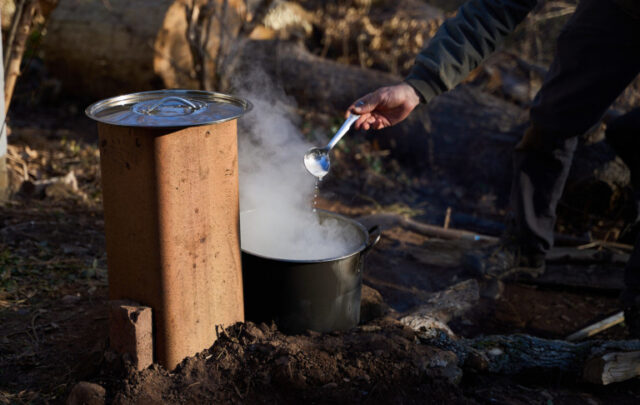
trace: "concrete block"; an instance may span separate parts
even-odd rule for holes
[[[152,309],[129,301],[110,301],[110,347],[120,354],[130,356],[134,366],[138,370],[144,369],[153,363],[153,336]]]

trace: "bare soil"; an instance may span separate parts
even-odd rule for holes
[[[26,86],[18,92],[10,114],[9,163],[17,193],[0,212],[0,404],[64,403],[71,389],[79,381],[93,381],[106,387],[108,403],[388,403],[629,404],[640,403],[640,385],[637,380],[605,387],[589,385],[560,374],[506,376],[466,373],[460,377],[446,352],[419,343],[411,331],[389,317],[366,321],[352,330],[340,333],[285,336],[273,325],[242,323],[225,330],[210,348],[186,360],[172,373],[156,365],[137,373],[107,350],[107,277],[95,126],[79,114],[82,104],[61,102],[53,81],[46,86]],[[453,208],[453,225],[498,234],[505,207],[495,185],[479,184],[474,194],[449,181],[457,166],[417,174],[395,161],[371,135],[359,135],[346,139],[335,155],[336,168],[343,174],[325,180],[319,207],[357,218],[375,212],[400,212],[430,223],[442,223],[447,207]],[[461,338],[492,334],[526,333],[547,338],[560,338],[619,309],[616,292],[542,287],[519,283],[508,283],[499,299],[484,298],[473,312],[449,324]],[[473,246],[470,242],[434,240],[399,227],[385,230],[381,241],[366,260],[364,283],[379,291],[393,312],[401,313],[423,303],[428,295],[467,278],[459,264],[460,254]],[[314,133],[330,134],[342,118],[301,110],[303,131],[312,139]],[[74,172],[79,187],[63,187],[55,193],[39,192],[22,185],[64,176]],[[588,223],[595,237],[609,236],[612,223],[595,218]],[[604,332],[600,338],[624,339],[629,336],[622,325]],[[522,33],[530,44],[546,32],[535,27]],[[352,51],[333,52],[356,63],[358,57]],[[502,87],[485,86],[496,95],[509,98]],[[573,230],[572,220],[560,217],[560,228]],[[623,100],[638,101],[637,84]],[[528,84],[533,95],[537,79]],[[532,58],[544,64],[548,58]]]
[[[234,403],[422,403],[430,399],[435,403],[474,403],[464,397],[461,390],[439,377],[437,369],[430,368],[428,362],[436,362],[440,351],[417,343],[413,331],[394,321],[380,320],[345,333],[320,334],[311,332],[304,335],[284,336],[272,325],[245,323],[227,329],[211,348],[185,361],[172,374],[156,367],[135,374],[116,386],[114,390],[114,404],[153,403],[196,403],[211,402]]]
[[[373,320],[345,333],[319,334],[311,332],[295,336],[282,335],[274,325],[237,324],[224,332],[212,347],[186,360],[172,373],[158,366],[134,373],[107,349],[106,281],[104,273],[104,241],[99,236],[103,225],[98,211],[79,207],[72,199],[60,205],[46,200],[23,200],[19,210],[8,206],[0,211],[3,224],[43,224],[29,229],[26,238],[15,235],[24,228],[3,226],[4,248],[27,258],[43,257],[38,262],[13,262],[13,287],[3,289],[0,340],[0,403],[62,403],[77,381],[94,381],[107,388],[107,401],[115,403],[303,403],[514,403],[638,403],[640,388],[632,382],[603,388],[585,384],[563,376],[494,376],[465,374],[461,380],[450,367],[438,367],[447,363],[448,353],[419,343],[412,331],[390,318]],[[547,289],[521,284],[507,284],[502,299],[482,301],[476,312],[451,324],[457,334],[468,337],[480,334],[523,332],[545,337],[560,338],[616,309],[616,297],[605,294]],[[389,229],[366,263],[365,284],[377,288],[393,310],[401,312],[421,303],[429,292],[436,291],[464,278],[455,259],[469,242],[438,241],[398,228]],[[321,206],[355,216],[372,211],[366,206],[345,207],[324,200]],[[626,337],[624,328],[613,328],[606,338],[617,339]],[[68,251],[73,244],[86,248],[82,251]],[[94,259],[100,259],[91,273]]]

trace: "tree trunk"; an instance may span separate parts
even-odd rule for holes
[[[154,0],[154,7],[145,1],[130,2],[123,0],[115,0],[108,3],[95,0],[88,1],[71,0],[62,2],[52,14],[43,47],[47,64],[52,73],[63,82],[63,86],[70,92],[94,98],[110,96],[128,92],[154,89],[162,84],[156,66],[160,60],[175,64],[174,69],[186,77],[190,74],[190,55],[187,48],[179,48],[179,52],[166,54],[171,48],[163,47],[163,38],[170,38],[179,31],[186,32],[186,18],[169,18],[183,13],[181,5],[173,0]]]
[[[235,33],[240,29],[244,4],[241,0],[196,0],[195,5],[189,0],[141,0],[137,1],[113,0],[106,2],[98,0],[68,0],[61,3],[51,15],[48,30],[43,46],[46,55],[45,59],[49,68],[55,76],[62,80],[64,88],[73,93],[94,98],[100,98],[124,93],[162,88],[198,88],[201,82],[196,70],[211,68],[209,64],[197,67],[195,61],[202,64],[204,59],[193,54],[206,51],[207,57],[215,60],[224,40],[235,37]]]
[[[229,70],[228,61],[236,55],[246,61],[278,59],[280,76],[295,89],[307,88],[305,100],[314,103],[329,96],[334,109],[342,109],[365,91],[380,85],[400,81],[399,77],[386,75],[370,70],[362,71],[356,67],[327,61],[308,52],[302,47],[270,41],[243,42],[255,27],[263,23],[276,32],[275,38],[288,38],[296,36],[286,32],[303,18],[308,25],[313,22],[313,15],[295,4],[286,8],[287,2],[272,2],[265,0],[247,12],[244,0],[141,0],[133,2],[122,0],[67,0],[59,5],[51,17],[44,45],[47,63],[54,74],[62,80],[65,88],[94,97],[102,97],[118,93],[162,87],[196,88],[212,80],[217,90],[226,90],[217,83],[219,73]],[[443,18],[440,12],[417,1],[410,0],[393,12],[401,19],[439,22]],[[348,86],[343,94],[339,90],[343,85]]]

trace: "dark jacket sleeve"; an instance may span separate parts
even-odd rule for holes
[[[503,38],[509,35],[535,6],[538,0],[470,0],[461,6],[455,17],[446,20],[438,30],[427,46],[420,52],[410,73],[405,80],[419,92],[424,102],[428,102],[434,97],[452,88],[462,81],[467,75],[495,50]]]

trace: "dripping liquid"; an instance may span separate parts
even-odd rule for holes
[[[319,194],[319,185],[322,180],[322,178],[321,177],[317,177],[315,183],[314,193],[312,205],[312,210],[313,212],[317,212],[317,201]]]

